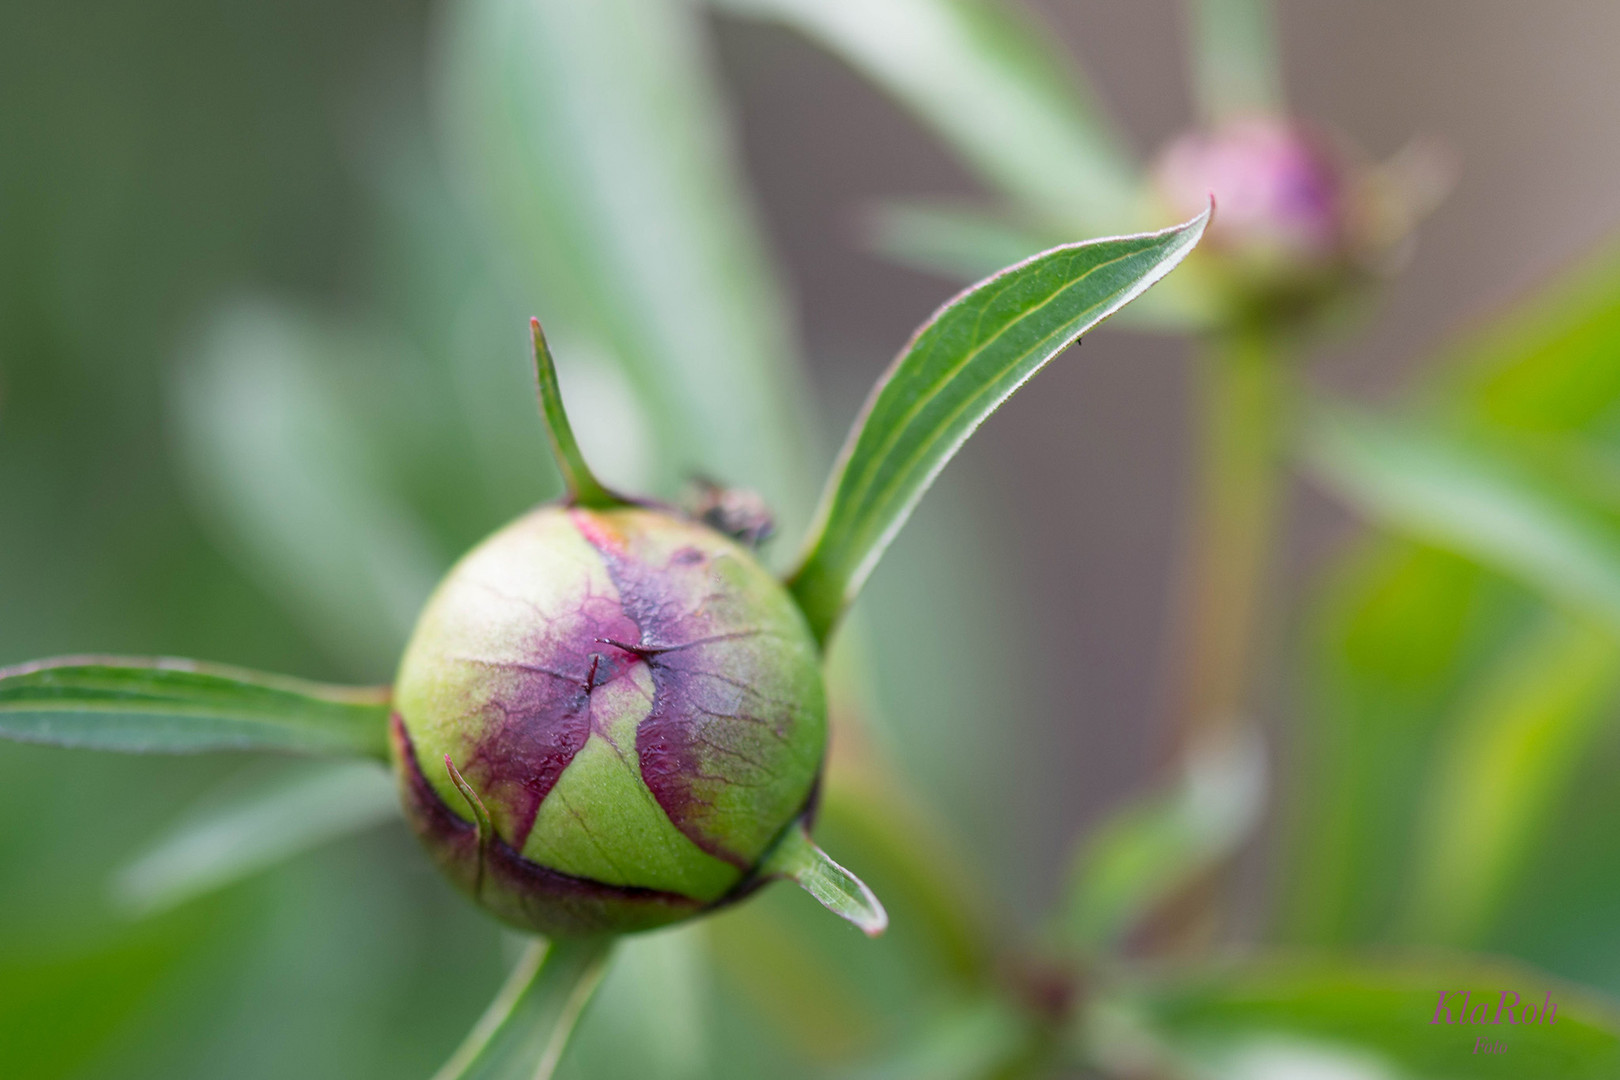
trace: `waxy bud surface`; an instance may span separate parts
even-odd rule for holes
[[[460,887],[512,925],[551,935],[649,929],[699,912],[743,890],[773,843],[808,810],[826,742],[826,710],[818,647],[790,596],[743,547],[701,524],[639,506],[602,510],[554,506],[534,511],[489,538],[457,564],[425,609],[400,666],[392,722],[393,750],[408,819],[435,859]]]

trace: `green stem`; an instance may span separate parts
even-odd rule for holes
[[[553,359],[538,319],[531,317],[531,330],[540,403],[553,453],[566,488],[566,500],[569,504],[602,509],[628,505],[628,500],[616,494],[599,482],[587,464],[564,408]]]
[[[499,994],[452,1057],[432,1080],[550,1080],[585,1006],[601,980],[616,936],[601,935],[588,937],[559,938],[548,944],[538,940],[527,949]]]
[[[1206,122],[1214,124],[1254,114],[1275,115],[1285,111],[1275,17],[1271,0],[1189,0],[1193,49],[1192,64],[1200,109]]]
[[[1203,365],[1200,474],[1191,534],[1193,545],[1186,620],[1186,665],[1177,705],[1176,733],[1181,746],[1202,745],[1245,721],[1249,708],[1254,650],[1273,551],[1289,393],[1286,366],[1274,335],[1253,328],[1230,331],[1215,339]]]
[[[1202,367],[1202,430],[1197,461],[1200,474],[1188,536],[1191,541],[1178,654],[1181,663],[1172,703],[1173,752],[1178,763],[1213,745],[1227,745],[1254,721],[1257,644],[1261,638],[1275,552],[1285,442],[1292,403],[1288,359],[1275,332],[1253,325],[1229,329],[1212,340]],[[1208,928],[1216,915],[1219,869],[1208,879],[1172,901],[1161,933],[1183,940],[1197,928]]]

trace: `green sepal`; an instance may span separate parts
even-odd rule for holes
[[[761,864],[759,876],[791,880],[829,910],[853,924],[869,937],[877,937],[888,928],[888,916],[881,902],[861,880],[834,861],[812,841],[804,824],[800,822],[791,826]]]

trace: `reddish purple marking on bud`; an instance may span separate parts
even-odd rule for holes
[[[1338,259],[1347,237],[1345,168],[1325,143],[1303,128],[1280,119],[1255,117],[1231,123],[1215,131],[1190,133],[1177,139],[1164,153],[1157,169],[1159,185],[1175,206],[1202,208],[1213,192],[1220,206],[1208,238],[1216,247],[1277,246],[1292,257],[1314,262]]]
[[[634,626],[611,597],[592,597],[568,620],[552,620],[522,650],[532,663],[497,663],[513,676],[487,703],[500,717],[485,729],[466,765],[459,766],[486,798],[509,808],[515,825],[510,841],[520,847],[532,827],[540,806],[570,762],[584,746],[593,728],[590,706],[591,693],[625,674],[634,661],[596,643],[598,638],[637,633]]]
[[[713,804],[697,792],[698,781],[749,785],[750,773],[769,776],[770,767],[742,750],[769,721],[738,710],[737,700],[753,696],[781,710],[782,703],[769,701],[729,672],[736,666],[719,655],[728,644],[745,640],[756,632],[732,629],[717,634],[715,621],[703,612],[711,593],[707,555],[691,546],[675,551],[668,566],[650,566],[628,551],[620,537],[601,527],[588,512],[571,513],[583,536],[601,555],[626,614],[638,629],[617,650],[648,664],[655,690],[651,713],[639,724],[636,744],[642,780],[674,825],[705,852],[748,871],[754,859],[732,850],[704,828],[704,811]],[[725,776],[709,772],[705,757],[716,755],[727,760]],[[788,732],[773,728],[769,737],[786,740]],[[737,733],[736,726],[755,729]]]
[[[611,885],[558,872],[529,861],[498,835],[488,839],[481,856],[477,827],[449,809],[423,774],[411,739],[398,713],[390,715],[390,735],[402,767],[405,811],[417,833],[432,841],[426,846],[443,871],[465,892],[511,924],[554,934],[594,933],[605,929],[628,931],[652,928],[687,917],[702,909],[701,903],[685,896],[646,888]]]

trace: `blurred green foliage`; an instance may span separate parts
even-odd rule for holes
[[[684,3],[452,0],[439,5],[123,3],[0,7],[0,144],[0,664],[75,650],[190,655],[332,680],[384,682],[419,601],[453,556],[553,489],[523,356],[523,320],[536,309],[551,332],[586,450],[612,483],[669,493],[693,469],[764,490],[797,536],[822,456],[781,294],[736,169],[699,14]],[[1312,950],[1462,948],[1498,953],[1620,995],[1615,700],[1620,640],[1620,262],[1606,254],[1439,355],[1397,416],[1305,409],[1304,461],[1377,527],[1325,575],[1301,641],[1266,661],[1308,676],[1283,708],[1294,753],[1275,766],[1279,916],[1263,942]],[[1195,778],[1143,797],[1082,844],[1070,923],[1043,937],[1002,914],[1005,897],[965,868],[927,794],[992,759],[983,726],[908,738],[934,719],[993,715],[987,692],[954,676],[1004,661],[973,559],[947,504],[925,508],[903,565],[874,587],[863,646],[838,658],[847,734],[830,776],[821,834],[889,903],[894,930],[871,944],[782,888],[695,927],[635,941],[619,955],[564,1067],[573,1077],[1020,1076],[1066,1066],[1253,1078],[1264,1068],[1385,1077],[1525,1075],[1434,1049],[1423,1011],[1451,983],[1553,985],[1520,969],[1339,959],[1142,973],[1120,962],[1157,901],[1232,857],[1257,780],[1235,783],[1212,812]],[[283,762],[129,759],[0,745],[0,833],[0,1061],[17,1077],[391,1077],[429,1074],[473,1023],[519,947],[448,891],[406,836],[360,793],[351,831],[308,827],[300,851],[262,847],[263,825],[318,777]],[[1080,74],[1012,7],[976,0],[727,0],[723,7],[794,23],[891,91],[963,158],[996,196],[987,208],[899,201],[875,217],[879,246],[911,261],[970,277],[1059,239],[1137,227],[1154,205]],[[1210,117],[1279,99],[1267,5],[1244,0],[1196,3],[1197,84]],[[143,857],[181,859],[222,805],[237,860],[135,918],[126,893]],[[1612,1008],[1569,991],[1571,1027],[1536,1032],[1544,1076],[1609,1076],[1615,1067]],[[1208,327],[1219,311],[1193,273],[1132,312],[1139,326]],[[920,621],[956,627],[946,649],[891,630]],[[1072,981],[1075,953],[1097,960],[1094,986]]]

